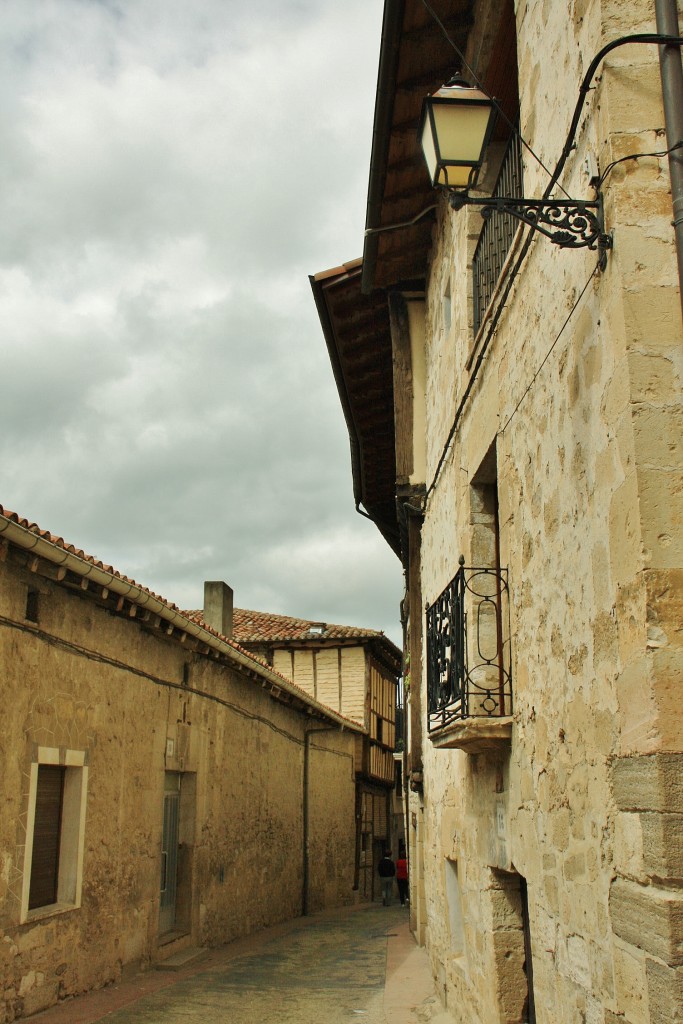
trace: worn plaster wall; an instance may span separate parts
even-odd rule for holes
[[[477,557],[475,474],[495,444],[502,565],[509,567],[515,710],[511,750],[479,755],[435,749],[427,740],[424,752],[424,848],[427,942],[444,998],[457,1021],[513,1023],[524,1019],[523,900],[528,902],[537,1020],[543,1024],[640,1024],[680,1020],[683,937],[680,772],[683,765],[679,692],[681,663],[681,326],[666,159],[646,158],[618,165],[605,182],[606,217],[615,245],[604,274],[595,274],[595,252],[561,252],[541,238],[534,242],[486,353],[481,371],[427,504],[422,546],[423,600],[431,604],[455,574],[460,552],[470,566]],[[630,32],[655,30],[651,3],[523,1],[516,5],[522,131],[547,165],[553,166],[564,143],[581,76],[602,42]],[[471,282],[464,270],[481,224],[475,211],[457,214],[443,210],[436,229],[429,284],[426,332],[427,485],[432,483],[460,397],[469,380],[468,359],[482,350],[471,332]],[[570,195],[590,195],[582,160],[593,151],[603,169],[623,155],[665,148],[656,49],[632,46],[612,53],[595,84],[563,182]],[[548,179],[527,155],[524,191],[539,195]],[[449,320],[444,316],[444,295],[450,295]]]
[[[162,820],[166,772],[180,772],[180,837],[175,944],[217,944],[302,913],[305,838],[314,862],[309,874],[309,904],[316,908],[352,901],[354,837],[353,733],[330,731],[308,742],[308,795],[304,788],[305,733],[316,720],[274,701],[256,681],[142,628],[132,619],[117,616],[15,564],[11,550],[0,566],[0,685],[5,716],[0,741],[0,766],[5,800],[0,825],[0,1021],[10,1021],[51,1004],[54,1000],[114,981],[127,963],[146,964],[169,951],[160,945],[159,906]],[[81,905],[34,911],[23,924],[21,910],[30,769],[39,748],[83,753],[88,772]],[[38,588],[38,622],[26,621],[27,588]],[[308,811],[304,837],[304,800]]]
[[[308,791],[309,807],[315,810],[315,826],[311,831],[308,847],[309,876],[308,881],[309,892],[308,911],[312,912],[349,901],[354,882],[355,834],[352,845],[349,840],[349,822],[355,821],[355,766],[353,754],[348,747],[341,749],[336,734],[312,729],[309,738],[309,753],[310,763]]]

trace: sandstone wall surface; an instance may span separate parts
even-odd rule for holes
[[[681,664],[681,323],[666,159],[650,157],[617,165],[604,184],[607,226],[615,240],[604,273],[596,272],[596,252],[563,252],[544,239],[534,240],[493,336],[435,486],[430,488],[422,534],[423,601],[431,605],[455,574],[460,553],[474,566],[484,550],[475,477],[491,449],[496,456],[501,564],[509,569],[514,702],[512,747],[493,755],[424,748],[424,879],[428,945],[444,997],[456,1021],[522,1021],[526,983],[523,924],[528,905],[537,1020],[546,1024],[638,1024],[679,1020],[683,930],[680,779],[682,759]],[[654,31],[652,4],[527,0],[516,4],[522,132],[547,166],[553,166],[564,144],[581,77],[602,42],[636,31]],[[426,328],[427,486],[431,484],[482,339],[472,338],[471,277],[465,270],[482,224],[475,210],[451,213],[444,205],[433,239]],[[592,151],[603,168],[623,155],[665,149],[656,48],[631,46],[611,53],[594,85],[562,183],[571,196],[591,196],[582,163]],[[540,196],[548,176],[525,155],[525,193]],[[444,293],[451,296],[450,324],[444,319]]]
[[[160,932],[160,876],[164,791],[169,779],[180,779],[180,819],[175,944],[217,944],[302,913],[304,894],[304,847],[309,847],[308,906],[318,908],[352,901],[355,838],[353,765],[354,736],[334,729],[305,739],[307,730],[325,724],[273,700],[255,679],[141,628],[134,620],[117,617],[84,598],[14,565],[11,555],[0,566],[0,686],[6,718],[0,739],[0,763],[5,801],[0,822],[0,1020],[11,1021],[62,998],[118,979],[125,964],[146,964],[167,954]],[[22,920],[29,779],[40,750],[82,753],[88,774],[80,905],[39,909]],[[38,623],[25,621],[27,588],[38,586]],[[305,794],[304,757],[310,786]]]

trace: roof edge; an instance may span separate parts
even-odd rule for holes
[[[390,138],[390,123],[394,97],[394,86],[398,65],[402,29],[406,0],[385,0],[373,128],[366,212],[366,231],[378,228],[383,195]],[[368,295],[374,288],[375,273],[379,242],[378,234],[365,234],[361,291]]]
[[[313,698],[283,675],[272,670],[221,635],[189,618],[161,597],[110,569],[90,561],[71,550],[35,532],[29,525],[25,526],[0,506],[0,537],[82,577],[92,581],[124,597],[138,606],[150,610],[160,618],[199,640],[207,646],[227,657],[238,666],[260,675],[262,679],[299,700],[321,715],[344,729],[360,732],[366,731],[353,721],[342,716]]]

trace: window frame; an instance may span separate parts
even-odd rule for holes
[[[79,908],[81,904],[82,888],[84,843],[88,781],[87,751],[60,748],[38,747],[30,766],[27,817],[20,919],[21,923]],[[55,902],[29,909],[39,769],[41,765],[60,767],[64,769],[59,846],[56,869],[57,879],[57,898]]]

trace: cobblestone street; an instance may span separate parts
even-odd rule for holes
[[[440,1006],[435,997],[426,953],[416,945],[409,931],[407,910],[398,905],[387,908],[371,905],[300,919],[216,949],[178,971],[152,970],[130,976],[110,987],[61,1004],[31,1018],[37,1024],[91,1024],[106,1019],[107,1024],[269,1024],[344,1024],[352,1020],[372,1024],[414,1024],[430,1020],[444,1024],[450,1019],[439,1014]]]

